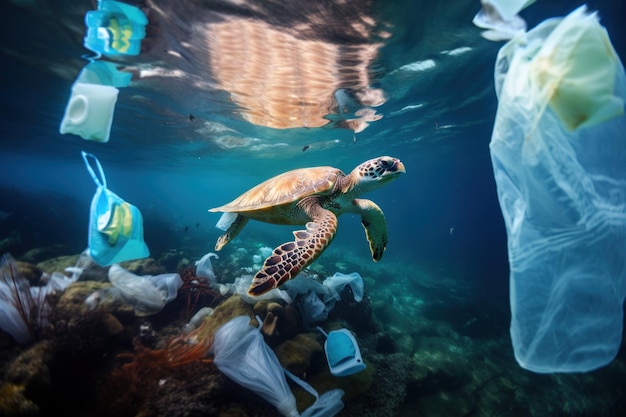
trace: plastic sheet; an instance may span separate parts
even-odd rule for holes
[[[496,64],[495,80],[499,103],[490,147],[499,200],[507,231],[510,269],[511,336],[516,359],[522,367],[537,372],[581,372],[593,370],[610,362],[618,352],[622,336],[623,304],[626,293],[626,120],[624,116],[626,89],[624,70],[605,31],[595,16],[581,7],[565,18],[546,21],[525,35],[515,38],[500,50]]]

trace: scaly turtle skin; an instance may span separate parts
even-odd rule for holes
[[[248,291],[249,295],[260,295],[280,286],[318,258],[334,238],[337,228],[337,216],[345,212],[360,214],[374,262],[380,260],[387,245],[387,227],[383,211],[372,201],[356,197],[385,185],[406,171],[403,163],[398,159],[387,156],[382,156],[367,161],[356,167],[348,176],[340,170],[329,166],[296,169],[271,178],[249,190],[228,204],[208,210],[212,212],[235,213],[234,219],[223,235],[218,238],[215,248],[217,252],[238,234],[250,219],[276,224],[293,225],[305,225],[305,230],[293,231],[296,240],[284,243],[274,249],[272,254],[265,260],[262,268],[255,276]]]

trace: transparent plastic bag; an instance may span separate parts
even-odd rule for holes
[[[266,345],[260,332],[255,328],[249,325],[251,317],[241,316],[231,320],[218,329],[215,335],[213,346],[215,364],[224,374],[237,383],[254,391],[270,403],[277,407],[282,416],[299,416],[296,406],[296,401],[288,385],[282,368],[275,354]]]
[[[208,253],[199,260],[195,262],[196,270],[196,276],[201,277],[208,278],[210,285],[214,285],[216,282],[216,276],[212,267],[211,258],[219,259],[218,255],[214,253]]]
[[[603,366],[613,360],[620,347],[623,322],[623,304],[626,293],[626,120],[623,113],[626,94],[624,70],[605,31],[594,14],[588,14],[582,6],[563,19],[554,19],[544,22],[524,36],[515,38],[501,49],[496,62],[495,80],[499,103],[490,147],[499,200],[507,231],[510,269],[511,335],[515,356],[521,367],[536,372],[584,372]]]
[[[353,293],[354,299],[357,302],[362,301],[364,293],[364,285],[362,277],[356,272],[349,274],[344,274],[337,271],[333,276],[326,278],[322,284],[331,290],[331,296],[337,300],[341,300],[339,294],[347,284],[349,285]],[[326,297],[324,301],[329,301]]]
[[[330,390],[321,396],[308,384],[282,368],[275,354],[264,341],[258,328],[250,326],[250,316],[240,316],[232,319],[221,327],[215,333],[213,345],[214,363],[220,371],[237,383],[252,390],[276,407],[281,415],[288,417],[296,417],[300,416],[296,406],[296,401],[285,378],[286,374],[316,398],[315,403],[302,413],[303,417],[332,417],[344,407],[341,401],[343,390]]]
[[[178,289],[182,286],[183,282],[179,274],[175,273],[157,275],[153,276],[152,275],[138,276],[124,269],[118,264],[114,264],[109,269],[108,274],[109,280],[120,293],[125,300],[134,307],[135,313],[139,316],[147,316],[155,314],[162,310],[165,305],[173,300],[177,297]]]

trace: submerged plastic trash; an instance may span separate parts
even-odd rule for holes
[[[511,336],[516,359],[523,368],[538,372],[585,372],[607,365],[615,357],[620,347],[623,324],[623,304],[626,293],[626,127],[623,104],[626,99],[626,79],[623,68],[604,29],[595,14],[588,14],[582,6],[563,19],[550,19],[529,32],[525,40],[515,39],[501,48],[496,63],[495,80],[499,103],[490,148],[499,201],[507,230],[510,270]]]
[[[226,212],[228,213],[223,213],[222,215],[216,224],[215,227],[219,229],[224,231],[228,230],[228,229],[237,218],[237,213],[230,213]]]
[[[132,79],[132,73],[128,72],[119,71],[116,65],[110,62],[104,61],[91,61],[82,70],[76,80],[77,82],[107,86],[111,86],[120,88],[127,87]]]
[[[357,302],[362,301],[364,293],[364,285],[362,277],[356,272],[349,274],[345,274],[338,272],[332,276],[327,278],[323,281],[323,285],[331,290],[331,296],[337,300],[341,299],[340,298],[339,294],[346,285],[350,286],[353,293],[354,299]],[[328,298],[323,301],[327,302]]]
[[[87,31],[84,41],[84,46],[94,52],[112,56],[119,55],[139,55],[141,42],[145,35],[145,27],[148,23],[146,16],[141,10],[134,6],[117,1],[107,0],[98,0],[98,10],[87,12],[85,16],[85,23],[87,27]]]
[[[93,140],[99,142],[106,142],[109,140],[115,106],[119,91],[118,89],[112,86],[83,83],[84,82],[75,82],[72,87],[70,97],[59,130],[61,134],[75,134],[86,140]]]
[[[127,87],[133,74],[118,71],[114,64],[107,62],[98,62],[89,57],[90,63],[85,66],[72,86],[71,93],[59,130],[61,134],[75,134],[86,140],[92,140],[100,142],[108,142],[113,119],[114,111],[119,92],[118,87]],[[145,26],[148,22],[144,13],[134,6],[111,0],[98,0],[98,10],[87,12],[84,19],[87,29],[84,46],[97,54],[97,59],[102,55],[137,55],[140,51],[141,41],[145,36]]]
[[[343,394],[343,390],[331,390],[319,397],[311,386],[283,369],[274,353],[265,342],[258,328],[250,326],[250,316],[239,316],[231,320],[218,329],[214,336],[213,346],[214,358],[214,363],[220,371],[237,383],[254,391],[267,401],[277,407],[280,414],[289,417],[301,416],[296,407],[296,401],[286,381],[285,374],[289,376],[297,383],[310,393],[316,397],[316,402],[301,414],[305,417],[332,417],[344,407],[341,398]]]
[[[109,268],[108,275],[110,282],[119,290],[125,301],[133,306],[136,314],[139,316],[146,316],[158,313],[166,304],[176,298],[178,290],[183,284],[182,280],[177,273],[168,274],[139,276],[127,271],[118,264],[114,264]]]
[[[72,274],[71,278],[57,272],[47,277],[47,285],[39,286],[31,286],[28,280],[19,273],[15,260],[8,254],[4,254],[0,259],[0,329],[8,333],[20,344],[25,344],[33,340],[35,333],[46,324],[50,308],[47,298],[48,295],[58,291],[64,291],[67,287],[78,279],[79,274]]]
[[[334,306],[334,302],[329,308],[314,291],[311,291],[305,295],[304,295],[299,298],[299,305],[303,323],[306,326],[316,322],[320,322],[326,320],[330,311]]]
[[[253,275],[243,275],[236,278],[233,284],[225,284],[229,291],[240,296],[242,300],[249,304],[255,304],[259,301],[266,300],[275,300],[279,299],[284,301],[290,305],[293,301],[287,292],[278,288],[275,288],[259,296],[252,296],[248,295],[248,289],[253,279]]]
[[[481,0],[482,8],[474,17],[473,22],[477,27],[485,29],[481,34],[484,38],[493,41],[500,41],[512,39],[516,34],[525,32],[526,28],[526,22],[516,14],[536,1],[537,0]]]
[[[82,156],[88,171],[97,185],[97,190],[92,200],[90,212],[89,237],[89,254],[95,262],[102,266],[106,266],[124,261],[149,257],[149,251],[143,239],[143,221],[141,213],[137,208],[122,199],[108,189],[105,176],[101,164],[95,156],[83,151]],[[89,163],[88,158],[94,159],[98,170],[99,177]]]
[[[210,285],[215,284],[216,280],[216,276],[213,270],[210,258],[220,259],[218,255],[214,253],[208,253],[199,260],[195,262],[196,270],[196,276],[199,277],[208,278]]]
[[[348,329],[338,329],[327,333],[320,327],[316,328],[327,337],[324,344],[324,348],[329,368],[332,374],[336,376],[348,376],[365,370],[366,366],[362,358],[358,344],[355,338]]]
[[[73,84],[70,97],[59,130],[61,134],[75,134],[86,140],[91,140],[99,142],[108,142],[116,104],[119,92],[118,87],[127,87],[132,79],[132,73],[118,71],[114,64],[103,61],[93,61],[85,66]]]

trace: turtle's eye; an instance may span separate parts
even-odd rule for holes
[[[389,168],[393,166],[394,162],[392,158],[381,158],[381,163],[382,167],[387,168]]]

